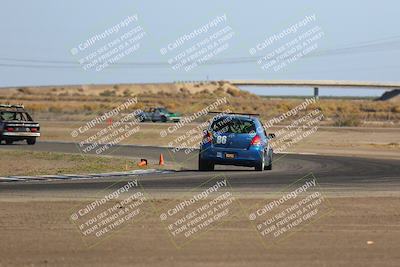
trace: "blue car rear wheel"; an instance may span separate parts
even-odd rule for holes
[[[199,171],[213,171],[215,166],[216,165],[212,162],[206,160],[202,160],[199,155],[199,159],[198,163],[199,167]]]
[[[263,171],[265,168],[265,155],[263,154],[261,158],[261,161],[257,162],[255,166],[255,170],[258,171]]]

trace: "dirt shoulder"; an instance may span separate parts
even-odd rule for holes
[[[152,213],[139,223],[131,223],[108,239],[92,248],[87,248],[82,241],[81,235],[69,220],[68,210],[88,202],[77,197],[66,201],[56,197],[47,201],[40,200],[32,201],[29,195],[9,198],[0,197],[1,222],[0,232],[1,240],[0,244],[0,266],[158,266],[339,266],[398,266],[400,261],[398,253],[400,246],[400,232],[398,204],[400,200],[398,196],[388,197],[329,197],[329,201],[334,211],[320,220],[301,229],[296,229],[291,236],[284,241],[267,249],[260,241],[260,238],[251,226],[247,218],[239,216],[206,232],[179,250],[174,247],[157,215]],[[241,202],[244,207],[249,207],[255,204],[259,199],[242,198]],[[159,207],[171,199],[153,200],[155,205]]]

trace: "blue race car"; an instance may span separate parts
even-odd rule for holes
[[[267,134],[260,120],[253,114],[246,114],[231,113],[218,116],[213,118],[208,128],[204,133],[203,140],[200,145],[199,158],[199,171],[206,171],[214,170],[214,165],[232,165],[239,166],[254,167],[256,171],[271,170],[272,166],[273,149],[271,148],[269,140],[275,136],[274,134]]]

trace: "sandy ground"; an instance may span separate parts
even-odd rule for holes
[[[228,222],[213,228],[179,249],[174,246],[155,212],[151,212],[139,223],[130,222],[123,228],[115,233],[108,239],[89,249],[83,242],[81,234],[69,220],[70,210],[77,206],[87,204],[87,198],[77,195],[73,198],[61,193],[56,196],[38,196],[28,192],[22,195],[14,194],[0,197],[0,210],[1,214],[0,227],[0,266],[205,266],[382,266],[400,266],[400,242],[400,214],[398,206],[400,196],[397,191],[390,194],[376,194],[372,197],[355,197],[331,195],[327,198],[334,211],[323,218],[300,229],[295,229],[292,235],[280,243],[266,247],[245,216],[236,216]],[[249,194],[239,199],[244,208],[254,205],[259,199],[252,199]],[[158,208],[169,200],[152,200]]]

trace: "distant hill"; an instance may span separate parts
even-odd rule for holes
[[[378,101],[387,101],[396,102],[400,102],[400,89],[396,89],[389,91],[385,92],[382,96],[375,100]]]
[[[80,95],[85,96],[122,96],[144,94],[155,94],[163,92],[166,93],[185,93],[194,94],[206,90],[211,93],[217,90],[229,91],[239,91],[239,89],[230,83],[223,81],[214,81],[212,82],[186,83],[155,83],[133,84],[121,84],[99,85],[78,85],[56,86],[36,86],[24,87],[2,88],[0,92],[3,94],[14,95],[19,93],[27,95],[31,94],[35,94],[59,96],[76,96]]]

